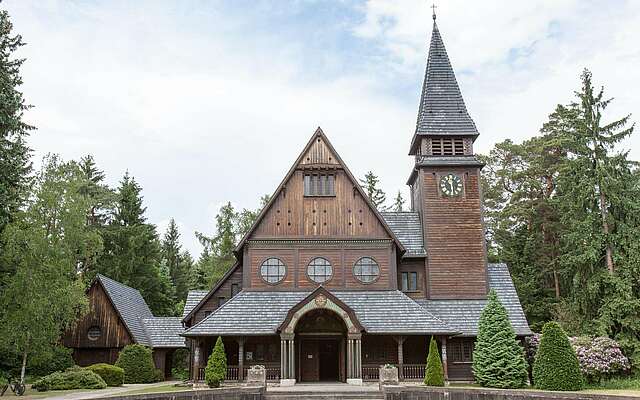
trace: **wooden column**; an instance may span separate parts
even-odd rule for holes
[[[362,378],[361,346],[361,334],[349,334],[347,338],[347,380],[361,380]]]
[[[287,379],[287,370],[288,366],[287,365],[287,349],[286,344],[287,340],[281,339],[281,348],[280,359],[281,363],[280,368],[280,378],[283,379]]]
[[[447,337],[443,336],[441,340],[441,354],[443,366],[444,378],[447,383],[449,379],[448,372],[447,349]]]
[[[246,338],[244,337],[240,337],[236,339],[238,344],[238,380],[239,382],[244,380],[244,345]]]
[[[281,384],[283,384],[282,380],[292,380],[286,384],[293,384],[295,381],[295,349],[294,334],[281,334]]]
[[[194,382],[198,380],[198,375],[200,367],[203,349],[202,346],[202,341],[200,340],[195,340],[194,348],[193,365],[193,374],[192,378]]]
[[[394,339],[396,340],[397,344],[397,348],[398,370],[398,376],[400,380],[404,380],[403,366],[404,362],[403,351],[403,344],[407,337],[403,336],[395,336]]]

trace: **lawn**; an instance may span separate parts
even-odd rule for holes
[[[136,388],[115,394],[113,396],[126,394],[127,395],[145,394],[154,393],[162,393],[177,392],[193,390],[193,387],[176,386],[173,384],[167,384],[165,385],[148,387],[144,388]]]

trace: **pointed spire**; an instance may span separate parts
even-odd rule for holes
[[[412,143],[410,154],[414,154],[418,143],[418,136],[429,135],[470,135],[475,136],[479,134],[475,125],[468,113],[452,67],[436,22],[435,7],[433,17],[433,28],[419,108],[415,133]]]

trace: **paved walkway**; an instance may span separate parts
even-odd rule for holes
[[[164,386],[172,384],[179,383],[178,381],[166,381],[162,382],[147,384],[126,384],[120,387],[111,387],[101,390],[95,390],[83,392],[84,391],[69,393],[48,397],[37,397],[37,399],[58,400],[74,400],[91,399],[105,397],[132,391],[142,389],[158,386]]]
[[[297,383],[292,386],[269,385],[267,388],[267,392],[375,392],[379,390],[379,386],[377,382],[366,382],[361,385],[354,385],[338,382],[322,382],[318,383]]]

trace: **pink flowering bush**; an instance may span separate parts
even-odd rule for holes
[[[629,371],[631,367],[628,359],[622,352],[617,342],[607,337],[592,337],[583,336],[569,338],[578,358],[582,373],[589,382],[598,382],[603,378],[609,378]],[[527,356],[530,363],[532,364],[540,342],[540,334],[535,334],[526,339],[527,345]]]

